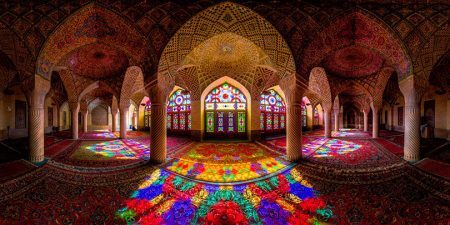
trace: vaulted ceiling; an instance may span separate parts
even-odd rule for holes
[[[200,12],[223,1],[184,1],[180,0],[164,1],[148,1],[143,0],[127,1],[116,0],[78,1],[43,0],[24,3],[13,1],[5,1],[0,4],[0,79],[2,91],[8,87],[37,74],[52,80],[52,87],[59,88],[61,81],[51,79],[51,69],[58,67],[70,69],[73,83],[79,92],[93,82],[102,81],[109,86],[108,93],[120,94],[125,71],[129,66],[136,65],[142,67],[146,84],[155,80],[163,51],[183,26],[195,26],[200,29],[214,29],[218,24],[208,17],[202,17],[197,24],[186,23]],[[439,31],[447,29],[450,6],[447,1],[435,1],[428,3],[421,1],[361,1],[357,0],[339,1],[239,1],[240,4],[252,10],[263,19],[258,26],[268,23],[280,34],[293,58],[297,75],[307,79],[312,68],[319,66],[323,68],[337,93],[359,96],[374,86],[380,78],[379,73],[386,67],[392,67],[399,81],[419,70],[434,74],[429,80],[434,82],[436,75],[448,68],[448,60],[442,60],[441,49],[448,49],[448,35]],[[272,33],[262,33],[258,43],[251,39],[256,46],[263,46],[273,64],[278,65],[288,62],[288,58],[281,49],[286,49]],[[237,6],[219,21],[233,21],[240,12]],[[180,39],[176,41],[192,42],[188,46],[196,46],[210,37],[205,37],[201,41],[197,39]],[[252,18],[244,22],[244,33],[253,29]],[[425,46],[431,48],[426,57],[419,57]],[[184,61],[178,57],[186,56],[189,52],[181,52],[173,61]],[[386,87],[394,83],[390,79]],[[271,52],[283,52],[278,55]],[[439,60],[439,66],[433,66]]]

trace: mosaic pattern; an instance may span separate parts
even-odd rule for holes
[[[303,179],[302,175],[295,168],[263,181],[241,185],[227,186],[204,184],[190,181],[169,173],[164,170],[157,170],[142,182],[138,189],[131,194],[131,198],[125,201],[127,206],[117,211],[116,215],[129,224],[250,224],[328,224],[333,218],[331,207],[326,205],[319,193],[315,191],[310,183]]]
[[[133,140],[112,140],[114,141],[98,142],[84,142],[71,156],[71,158],[79,160],[98,160],[127,159],[149,159],[150,154],[149,147],[138,142]]]
[[[190,178],[210,182],[233,182],[244,181],[259,178],[284,169],[290,163],[285,160],[282,155],[271,152],[252,143],[226,144],[197,143],[193,146],[190,146],[175,154],[172,159],[165,167],[171,171]]]

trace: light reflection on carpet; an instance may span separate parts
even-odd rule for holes
[[[152,224],[254,224],[327,224],[333,220],[333,212],[321,197],[303,177],[298,170],[294,168],[266,180],[239,185],[222,185],[204,184],[188,180],[163,170],[156,170],[138,188],[125,203],[125,207],[116,212],[117,217],[123,220],[128,224],[139,224],[143,225]]]
[[[148,159],[150,154],[149,147],[138,142],[133,140],[111,140],[113,141],[94,142],[96,141],[83,142],[78,148],[71,156],[71,158],[79,160],[102,160],[123,159],[127,160],[132,159]]]
[[[347,141],[339,139],[331,139],[324,144],[318,148],[317,147],[315,151],[312,155],[312,157],[318,158],[331,157],[335,157],[339,155],[348,154],[361,148],[361,145],[355,143],[351,141]]]
[[[259,178],[272,173],[282,170],[290,163],[283,158],[281,154],[269,151],[253,143],[231,143],[227,144],[217,143],[196,143],[195,145],[187,147],[181,151],[174,154],[173,159],[167,163],[165,167],[171,171],[190,178],[210,182],[233,182],[244,181]]]

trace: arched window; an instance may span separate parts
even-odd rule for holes
[[[242,138],[246,136],[246,114],[247,102],[245,97],[240,90],[226,83],[223,84],[213,89],[206,97],[205,101],[206,137],[240,137]]]
[[[314,120],[312,121],[314,121],[314,125],[319,125],[319,113],[317,107],[315,107],[313,112],[313,116]]]
[[[302,123],[302,127],[305,127],[303,128],[307,127],[307,113],[306,104],[303,102],[302,101],[301,108]]]
[[[151,103],[149,99],[145,104],[144,107],[144,126],[145,130],[149,130],[151,125],[150,123],[151,119],[150,120],[151,112]]]
[[[167,106],[167,128],[169,132],[182,132],[187,131],[191,129],[191,97],[189,92],[182,89],[178,89],[170,95]]]
[[[285,131],[286,117],[286,107],[285,103],[280,95],[273,89],[268,89],[270,90],[264,92],[261,96],[260,105],[260,109],[261,113],[260,118],[260,123],[261,129],[268,133],[280,133]]]

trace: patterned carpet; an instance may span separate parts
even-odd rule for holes
[[[371,137],[371,133],[367,132],[364,132],[358,129],[347,128],[343,128],[338,131],[332,131],[332,137],[338,137],[357,138],[369,138]],[[324,136],[324,130],[322,129],[317,129],[319,130],[307,131],[309,132],[304,132],[304,136]]]
[[[271,151],[262,146],[252,143],[191,143],[188,139],[168,137],[169,162],[157,168],[147,164],[140,164],[115,170],[79,170],[78,167],[98,167],[119,166],[148,159],[150,138],[138,136],[134,138],[125,140],[61,141],[46,148],[46,155],[52,156],[52,160],[43,166],[3,179],[0,183],[0,225],[45,224],[152,224],[183,224],[267,224],[272,225],[301,224],[447,224],[450,220],[450,183],[445,179],[430,175],[406,163],[398,164],[401,160],[389,152],[389,146],[382,145],[379,140],[347,138],[326,138],[314,136],[303,136],[305,162],[297,165],[290,165],[283,159],[287,141],[282,138],[270,140],[263,143],[276,151]],[[0,168],[0,172],[22,170],[13,166],[13,168]],[[374,170],[372,166],[387,166],[382,170]],[[61,162],[68,167],[60,167]],[[397,167],[388,167],[396,163]]]
[[[193,145],[188,146],[171,156],[173,158],[164,167],[178,174],[191,178],[208,182],[232,182],[245,181],[262,177],[283,169],[290,163],[285,160],[282,155],[265,149],[253,143],[196,143]]]
[[[380,167],[393,164],[398,163],[399,159],[393,155],[382,149],[384,145],[377,145],[373,140],[367,139],[346,139],[310,137],[303,137],[303,150],[302,148],[303,156],[306,161],[314,163],[325,164],[332,166],[337,166],[343,168],[361,168]],[[286,144],[286,137],[275,139],[261,142],[262,143],[283,153],[285,152]]]
[[[150,155],[150,139],[146,137],[139,139],[123,139],[89,141],[83,140],[79,140],[68,146],[53,158],[52,160],[62,165],[81,167],[91,167],[96,168],[113,167],[131,165],[148,160]],[[190,142],[188,138],[167,137],[167,146],[169,153],[174,150],[175,150]]]
[[[115,134],[109,131],[92,131],[90,132],[82,133],[81,137],[79,138],[84,139],[109,139],[116,138]]]
[[[34,172],[28,174],[20,179],[0,184],[0,224],[10,225],[27,224],[203,224],[362,224],[447,224],[450,218],[448,214],[450,209],[448,184],[440,182],[429,184],[426,189],[422,180],[429,181],[427,177],[408,167],[404,167],[401,177],[385,177],[378,179],[369,175],[370,181],[356,185],[323,180],[312,177],[299,166],[272,177],[260,181],[237,185],[223,185],[205,184],[185,179],[162,169],[155,169],[147,165],[113,173],[87,174],[60,169],[48,164]]]

